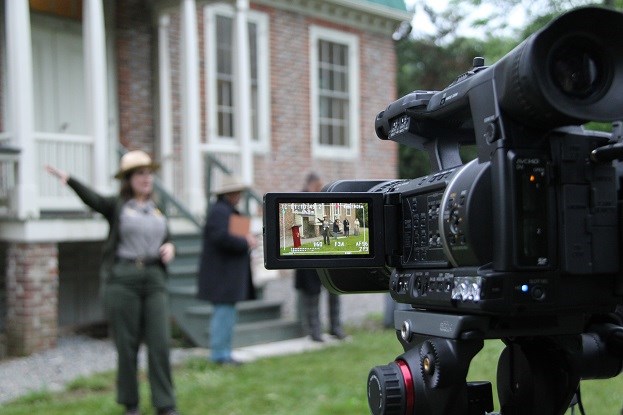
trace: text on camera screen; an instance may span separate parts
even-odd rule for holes
[[[296,256],[333,256],[370,255],[370,243],[369,208],[368,203],[348,201],[350,202],[320,202],[316,203],[298,202],[279,203],[279,256],[283,257]]]

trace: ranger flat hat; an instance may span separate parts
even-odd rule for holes
[[[235,175],[228,175],[223,177],[221,184],[214,189],[211,193],[218,195],[243,191],[248,189],[250,187],[243,182],[241,178]]]
[[[146,152],[139,150],[134,150],[126,153],[121,157],[120,163],[120,167],[119,171],[115,174],[114,178],[120,179],[126,175],[133,170],[139,168],[146,167],[152,170],[152,171],[156,170],[160,167],[159,163],[153,162],[150,156]]]

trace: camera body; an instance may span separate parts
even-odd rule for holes
[[[337,293],[379,292],[388,290],[396,301],[422,309],[469,314],[515,315],[548,315],[570,311],[599,313],[612,309],[622,299],[616,285],[620,283],[618,174],[614,163],[595,163],[590,161],[592,151],[610,143],[610,134],[588,132],[578,127],[557,129],[526,148],[500,150],[492,160],[481,162],[474,160],[466,164],[439,170],[418,179],[376,182],[358,181],[342,181],[330,184],[324,193],[269,194],[265,196],[267,266],[275,268],[317,268],[325,286]],[[310,253],[309,249],[282,255],[276,251],[286,247],[287,243],[276,244],[275,234],[286,235],[290,228],[273,226],[285,223],[284,217],[268,216],[285,210],[283,205],[307,203],[316,206],[345,206],[356,203],[368,206],[363,226],[370,236],[364,243],[369,249],[364,256],[350,252]]]
[[[339,293],[389,291],[396,301],[421,309],[467,314],[512,315],[550,315],[570,311],[598,313],[612,309],[621,299],[619,191],[619,175],[612,157],[597,161],[595,154],[617,142],[611,134],[586,131],[578,125],[588,121],[614,121],[623,118],[623,38],[620,13],[598,8],[584,8],[567,13],[527,39],[497,63],[485,68],[481,59],[475,59],[474,67],[442,91],[415,91],[394,102],[378,115],[374,126],[380,139],[396,141],[428,152],[433,173],[413,180],[366,181],[342,180],[325,187],[323,194],[267,194],[265,213],[267,267],[290,268],[317,268],[325,286]],[[369,256],[359,256],[338,251],[322,254],[295,252],[283,258],[278,251],[277,235],[286,233],[275,226],[284,222],[275,215],[279,204],[289,200],[301,203],[321,203],[326,200],[336,205],[367,197],[371,235]],[[478,159],[465,164],[460,161],[459,145],[476,144]]]
[[[372,414],[484,414],[493,411],[490,382],[465,382],[470,361],[484,345],[484,339],[501,339],[507,344],[498,363],[498,393],[502,414],[565,414],[581,379],[612,378],[623,370],[623,327],[621,317],[611,314],[623,300],[623,274],[620,263],[622,226],[623,94],[623,14],[603,8],[588,7],[567,12],[537,32],[492,66],[486,67],[481,57],[474,60],[474,66],[442,91],[415,91],[393,102],[375,118],[376,136],[427,151],[433,173],[409,180],[341,180],[326,186],[321,193],[266,193],[264,201],[264,243],[266,268],[315,268],[326,288],[337,293],[389,292],[395,301],[412,306],[395,312],[394,326],[405,353],[389,364],[373,368],[368,378],[368,399]],[[581,125],[589,121],[613,122],[612,134],[585,130]],[[464,164],[459,155],[460,145],[476,146],[477,159]],[[339,222],[359,223],[357,234],[339,230]],[[338,226],[332,234],[325,225],[330,220]]]
[[[467,314],[522,315],[558,314],[567,311],[604,312],[620,302],[615,289],[619,277],[619,228],[616,168],[611,164],[598,164],[589,162],[591,151],[609,143],[609,136],[584,132],[579,128],[556,131],[525,148],[500,149],[491,161],[475,161],[400,184],[388,198],[397,200],[400,219],[398,245],[390,254],[390,262],[396,267],[391,276],[389,288],[395,300],[419,308]]]

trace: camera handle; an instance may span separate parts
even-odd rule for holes
[[[484,345],[484,339],[503,339],[506,346],[499,359],[497,371],[498,394],[503,415],[541,415],[564,414],[573,400],[581,379],[611,378],[617,376],[623,368],[623,328],[619,321],[607,320],[595,323],[581,334],[560,334],[564,332],[577,333],[576,327],[563,318],[558,323],[559,330],[532,328],[532,333],[523,329],[495,330],[490,318],[485,316],[455,315],[409,310],[395,311],[395,323],[398,338],[406,352],[388,365],[372,368],[368,378],[368,401],[373,415],[387,415],[485,415],[494,409],[490,382],[467,382],[466,378],[471,361]],[[573,321],[581,320],[580,316],[572,316]]]
[[[459,148],[459,142],[448,139],[446,140],[434,140],[426,142],[423,145],[428,155],[431,168],[431,172],[435,173],[436,172],[458,166],[462,165],[462,161],[460,157]]]
[[[623,160],[623,121],[616,121],[612,123],[613,127],[611,141],[616,143],[599,147],[592,151],[590,157],[593,162],[600,163],[607,163],[616,160]]]

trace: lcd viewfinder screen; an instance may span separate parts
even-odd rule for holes
[[[279,256],[283,257],[294,256],[348,256],[368,256],[370,252],[370,232],[369,217],[370,207],[368,202],[321,202],[313,203],[299,202],[279,203]]]
[[[346,193],[316,192],[301,192],[297,193],[267,193],[264,197],[264,252],[265,266],[270,269],[313,268],[359,268],[384,265],[385,261],[383,241],[383,195],[379,193],[352,192]]]

